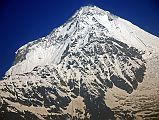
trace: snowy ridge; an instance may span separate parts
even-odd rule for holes
[[[146,60],[158,55],[159,55],[159,38],[156,37],[144,31],[127,21],[95,6],[85,6],[79,10],[63,25],[55,29],[47,36],[26,44],[17,50],[14,64],[7,72],[3,81],[0,81],[0,89],[1,111],[0,115],[3,119],[9,114],[21,119],[59,119],[57,120],[66,119],[93,119],[91,120],[115,119],[114,112],[108,107],[105,99],[107,91],[116,88],[121,90],[126,95],[132,94],[138,88],[140,83],[142,84],[147,67]],[[127,115],[124,117],[134,119],[134,115]]]

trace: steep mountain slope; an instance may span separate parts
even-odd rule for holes
[[[149,76],[150,67],[148,63],[151,59],[154,60],[154,57],[159,57],[159,38],[156,37],[146,32],[129,22],[97,7],[93,6],[85,6],[79,10],[63,25],[55,29],[47,36],[29,43],[21,47],[16,53],[14,64],[7,72],[3,81],[0,81],[0,86],[1,114],[0,112],[1,119],[12,119],[12,117],[16,117],[18,119],[71,119],[91,119],[97,120],[121,118],[122,119],[135,119],[136,115],[131,108],[128,114],[123,111],[132,106],[118,105],[116,106],[115,96],[124,96],[123,101],[127,96],[132,96],[137,91],[141,91],[140,88],[144,82],[144,78],[145,74]],[[114,101],[114,105],[110,105],[110,101]]]

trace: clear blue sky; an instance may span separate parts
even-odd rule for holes
[[[14,59],[15,54],[14,54],[17,49],[26,43],[33,40],[43,36],[47,35],[52,29],[61,25],[66,21],[74,14],[76,10],[85,5],[95,5],[114,14],[130,21],[136,25],[149,32],[159,37],[159,0],[0,0],[0,79],[4,75],[5,71],[9,69]]]

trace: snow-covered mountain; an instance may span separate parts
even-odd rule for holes
[[[120,104],[120,100],[126,101],[128,97],[138,95],[139,91],[141,92],[141,100],[143,92],[139,90],[150,84],[143,83],[147,80],[152,83],[157,82],[150,79],[155,74],[157,75],[158,68],[159,46],[159,38],[155,37],[129,22],[121,18],[99,8],[95,6],[85,6],[80,8],[65,24],[55,29],[47,36],[28,43],[17,50],[15,60],[13,65],[6,73],[4,80],[0,81],[0,119],[4,120],[9,119],[11,120],[14,117],[21,120],[40,119],[52,120],[53,119],[61,120],[82,119],[86,120],[89,119],[93,120],[116,119],[132,119],[143,118],[146,116],[137,115],[133,106],[125,104]],[[156,86],[155,90],[153,89],[149,91],[159,91],[159,84],[155,84]],[[155,115],[159,116],[159,111],[157,111]],[[157,116],[148,116],[148,118],[155,117]],[[149,76],[150,72],[152,76]],[[133,100],[133,101],[135,105],[135,100]]]

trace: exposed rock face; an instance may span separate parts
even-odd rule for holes
[[[125,20],[113,15],[108,12],[94,6],[85,6],[76,12],[65,24],[54,30],[47,36],[29,43],[21,47],[16,53],[14,64],[7,72],[4,80],[0,81],[0,119],[5,120],[10,120],[14,118],[21,120],[41,119],[52,120],[52,119],[59,120],[72,119],[85,120],[89,119],[93,120],[116,119],[137,119],[136,115],[132,109],[130,111],[124,112],[123,108],[120,105],[116,107],[115,99],[122,97],[118,95],[118,91],[122,91],[123,101],[126,97],[130,96],[140,89],[139,83],[143,84],[145,73],[147,71],[147,61],[149,62],[155,55],[158,56],[159,39],[156,37],[144,31]],[[109,101],[114,102],[114,106],[109,103]],[[110,90],[115,92],[110,94]],[[124,109],[128,109],[126,105]]]

